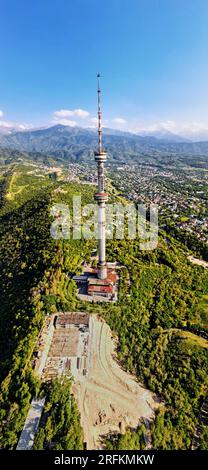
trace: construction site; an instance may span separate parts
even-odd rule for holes
[[[73,385],[73,392],[76,399],[81,416],[81,422],[84,434],[84,439],[87,449],[100,449],[104,448],[104,439],[111,434],[119,433],[123,434],[127,428],[135,429],[143,422],[149,423],[154,416],[154,411],[158,407],[158,403],[151,392],[139,384],[135,376],[124,371],[117,359],[116,348],[116,340],[106,322],[96,315],[92,315],[89,348],[89,369],[87,377],[83,381],[76,380]]]
[[[150,392],[138,383],[136,377],[124,371],[116,359],[116,340],[106,322],[95,314],[90,315],[84,312],[67,312],[56,314],[47,319],[39,339],[39,349],[38,358],[35,365],[35,371],[43,381],[50,381],[55,377],[64,373],[70,372],[73,377],[72,391],[75,397],[80,412],[85,444],[87,449],[102,449],[104,437],[113,433],[123,433],[129,427],[135,430],[142,421],[149,422],[154,415],[154,411],[158,404]]]
[[[64,313],[58,313],[47,319],[38,341],[36,358],[34,362],[34,369],[37,375],[44,381],[49,381],[55,377],[67,371],[71,373],[74,378],[80,378],[87,375],[88,369],[88,351],[90,328],[90,317],[87,313],[79,312],[74,313],[66,312]]]

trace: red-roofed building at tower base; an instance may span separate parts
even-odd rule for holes
[[[107,277],[104,279],[100,279],[96,276],[97,277],[89,277],[88,279],[87,294],[93,296],[101,296],[105,297],[110,300],[114,300],[116,291],[116,285],[118,278],[117,274],[116,273],[113,269],[107,269]],[[97,275],[97,272],[95,272],[95,275]]]
[[[91,266],[85,265],[83,274],[74,277],[73,279],[76,281],[78,289],[78,296],[81,300],[98,302],[101,301],[117,301],[119,276],[116,271],[116,263],[111,263],[107,264],[107,275],[105,279],[98,278],[98,269]]]
[[[88,294],[91,295],[97,295],[95,294],[101,295],[105,297],[109,298],[112,296],[113,292],[113,286],[109,285],[102,285],[92,284],[88,284]]]

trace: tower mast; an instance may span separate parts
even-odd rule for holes
[[[106,225],[105,204],[108,199],[108,195],[105,190],[104,164],[106,160],[106,152],[102,148],[102,124],[101,101],[100,76],[100,74],[97,74],[98,84],[98,91],[97,89],[98,97],[98,150],[94,152],[95,160],[97,162],[98,178],[98,192],[95,193],[94,198],[98,205],[98,278],[103,279],[107,278],[106,252]]]
[[[101,118],[102,120],[101,105],[101,97],[100,80],[100,74],[97,74],[98,82],[98,91],[97,89],[98,97],[98,132],[98,137],[99,149],[100,155],[102,152],[102,125]]]

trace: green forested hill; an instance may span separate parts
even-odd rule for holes
[[[32,356],[35,345],[46,314],[51,311],[70,309],[76,308],[76,291],[74,283],[67,278],[65,270],[76,270],[82,260],[86,250],[85,245],[78,240],[64,243],[52,239],[50,235],[50,207],[60,195],[54,192],[56,186],[47,176],[44,178],[28,175],[28,168],[16,167],[14,171],[10,171],[2,187],[2,202],[0,222],[0,351],[1,358],[0,365],[1,386],[0,403],[0,447],[5,448],[15,448],[32,397],[38,393],[40,385],[34,376],[32,368]],[[79,186],[66,185],[65,199],[71,204],[71,195],[75,192],[79,192]],[[83,199],[87,201],[92,198],[92,192],[86,185],[83,189]],[[77,433],[80,427],[78,419]]]
[[[65,126],[59,124],[48,128],[33,130],[22,132],[14,132],[8,135],[4,135],[0,136],[0,148],[7,149],[34,154],[34,158],[40,158],[40,153],[49,156],[58,160],[73,161],[89,161],[93,159],[93,152],[97,146],[97,134],[95,129],[90,129]],[[149,155],[155,159],[176,156],[202,156],[206,159],[208,155],[208,142],[179,142],[160,140],[151,136],[142,136],[135,134],[107,129],[103,128],[103,143],[112,161],[135,162],[144,156],[149,160]]]
[[[46,165],[51,166],[55,166],[59,164],[63,164],[64,160],[63,159],[58,157],[58,156],[53,157],[44,153],[40,152],[32,152],[7,148],[0,148],[0,164],[1,166],[6,165],[6,167],[10,164],[23,164],[28,163],[30,164],[34,162],[34,163]]]
[[[138,242],[129,242],[127,247],[126,243],[122,241],[115,242],[114,249],[109,247],[112,256],[117,257],[125,266],[120,295],[120,306],[110,307],[105,315],[113,329],[119,333],[118,349],[120,358],[130,370],[136,370],[139,379],[145,382],[147,386],[161,398],[161,407],[153,427],[153,448],[166,449],[180,449],[190,448],[192,436],[197,422],[201,403],[208,390],[208,342],[196,335],[208,321],[208,310],[206,305],[204,312],[204,323],[202,321],[199,306],[202,299],[207,295],[208,287],[208,272],[200,268],[193,268],[187,261],[186,254],[182,246],[172,239],[160,237],[158,248],[150,253],[139,251]],[[130,287],[127,281],[127,269],[130,282]],[[196,333],[192,335],[189,331]]]
[[[72,195],[82,192],[83,202],[92,202],[93,188],[87,185],[70,184],[52,180],[48,177],[34,176],[27,167],[17,165],[1,178],[0,255],[0,312],[1,394],[0,435],[2,448],[15,448],[32,397],[39,392],[40,386],[33,374],[32,365],[33,352],[45,315],[58,310],[81,309],[100,313],[118,336],[118,355],[125,368],[136,372],[139,380],[145,383],[161,399],[161,406],[152,427],[153,447],[163,449],[190,448],[193,434],[198,420],[200,407],[208,388],[208,349],[205,335],[208,322],[207,298],[208,294],[208,271],[191,264],[187,259],[186,249],[178,242],[166,234],[160,234],[158,248],[151,252],[139,251],[139,240],[115,240],[107,242],[107,254],[109,261],[117,260],[122,264],[120,282],[119,301],[115,304],[97,305],[81,302],[76,299],[76,285],[66,274],[78,272],[83,258],[89,259],[94,241],[76,240],[53,240],[50,236],[50,208],[53,202],[65,202],[72,205]],[[77,436],[73,442],[80,442],[80,427],[78,414],[76,416],[74,432]],[[63,430],[60,434],[60,448],[71,445]],[[126,441],[131,446],[131,434],[115,445],[120,446]],[[52,389],[48,397],[49,408],[56,389]],[[39,436],[40,440],[35,444],[40,448],[45,437]],[[54,191],[61,186],[65,192]],[[54,414],[51,418],[53,423],[56,418]],[[63,409],[67,406],[63,398]],[[134,434],[132,440],[137,441]]]

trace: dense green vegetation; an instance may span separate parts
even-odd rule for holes
[[[153,448],[162,449],[183,449],[190,448],[193,434],[198,420],[201,404],[208,391],[208,342],[190,331],[201,332],[202,326],[198,308],[208,289],[208,272],[202,268],[191,266],[181,245],[169,237],[165,239],[161,237],[157,249],[151,252],[143,252],[139,250],[139,241],[116,241],[108,243],[108,253],[109,259],[117,259],[124,267],[122,271],[118,304],[100,307],[100,312],[105,318],[111,327],[119,336],[118,347],[118,356],[128,370],[136,372],[139,379],[160,398],[161,404],[155,421],[152,426],[153,442]],[[91,306],[84,306],[92,311]]]
[[[202,429],[199,441],[199,446],[201,450],[208,450],[208,426],[206,425],[202,425]]]
[[[66,376],[59,379],[56,379],[47,386],[45,384],[46,394],[46,401],[38,432],[35,439],[34,446],[34,450],[53,449],[61,450],[63,449],[78,450],[83,449],[83,439],[82,430],[80,424],[80,417],[76,405],[74,397],[70,394],[71,382],[70,378]]]
[[[1,356],[0,375],[2,381],[0,397],[0,432],[1,448],[14,448],[23,425],[29,406],[32,397],[38,394],[40,385],[34,376],[31,364],[33,351],[46,314],[51,311],[76,308],[75,285],[66,275],[67,269],[71,272],[77,269],[87,251],[86,245],[79,240],[62,242],[62,240],[53,240],[50,235],[50,207],[60,196],[50,184],[35,176],[28,181],[27,175],[17,174],[15,168],[15,177],[12,184],[9,175],[9,192],[11,196],[8,200],[6,191],[0,219],[0,295],[1,299],[0,312],[0,352]],[[80,188],[66,185],[68,190],[65,196],[71,204],[71,195]],[[90,199],[92,190],[85,186],[83,193],[83,199]],[[24,189],[13,199],[13,191],[17,192],[18,177],[20,188],[24,182]]]
[[[44,178],[32,173],[30,168],[17,165],[9,168],[9,173],[2,175],[1,188],[2,201],[0,219],[0,293],[1,297],[0,314],[1,390],[0,435],[2,448],[15,448],[32,397],[39,393],[40,385],[33,373],[32,366],[33,351],[46,314],[61,310],[72,310],[81,309],[100,313],[118,336],[118,356],[125,368],[136,373],[139,379],[159,397],[161,404],[152,428],[153,448],[164,449],[190,448],[193,434],[198,421],[200,408],[208,388],[208,352],[206,339],[200,337],[200,331],[206,332],[207,324],[208,271],[189,263],[183,245],[169,235],[161,234],[157,249],[150,252],[140,250],[139,240],[114,240],[107,243],[107,258],[121,263],[119,301],[115,304],[90,304],[76,300],[76,287],[71,278],[72,273],[80,272],[82,259],[89,259],[93,241],[77,240],[53,240],[50,235],[50,208],[54,202],[66,202],[71,207],[73,194],[82,193],[83,202],[92,202],[93,188],[87,185],[69,184],[55,180],[46,174]],[[81,447],[81,436],[77,411],[73,400],[67,403],[67,392],[70,397],[70,384],[63,382],[63,399],[57,409],[53,406],[59,399],[59,387],[56,381],[47,392],[47,405],[42,426],[36,440],[36,448],[45,448],[55,443],[56,448]],[[136,431],[130,430],[123,436],[114,436],[107,440],[107,448],[143,448],[142,428]],[[76,429],[73,440],[71,433],[67,434],[63,419],[63,415],[70,424],[69,429]],[[206,428],[201,436],[200,447],[206,448]]]
[[[128,429],[124,434],[119,434],[113,435],[108,437],[105,442],[105,446],[107,450],[141,450],[146,448],[144,438],[145,427],[146,426],[142,425],[136,430],[132,430]]]
[[[0,163],[2,167],[4,164],[6,169],[7,165],[12,165],[17,163],[20,164],[24,164],[26,161],[29,165],[30,164],[34,162],[40,164],[54,166],[63,163],[63,159],[58,157],[54,158],[47,154],[41,152],[31,151],[26,151],[6,148],[4,147],[5,148],[0,148]]]

